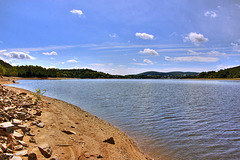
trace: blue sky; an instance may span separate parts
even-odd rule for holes
[[[130,0],[21,0],[0,0],[0,59],[15,65],[40,65],[48,68],[52,67],[57,68],[88,68],[112,74],[135,74],[146,71],[158,71],[162,72],[173,71],[195,71],[199,72],[204,71],[217,70],[240,65],[240,0],[234,0]]]

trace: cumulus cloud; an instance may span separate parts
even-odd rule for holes
[[[199,33],[199,34],[195,32],[190,32],[188,36],[184,38],[184,41],[189,41],[189,40],[195,44],[196,46],[200,46],[198,45],[202,42],[207,42],[208,40],[208,38],[205,38],[204,35],[203,35]]]
[[[80,16],[83,16],[83,14],[82,10],[71,9],[73,10],[69,11],[74,14],[76,14]]]
[[[144,51],[139,51],[140,54],[144,54],[155,55],[159,55],[158,52],[152,49],[147,48],[147,49],[142,50]]]
[[[54,55],[54,56],[58,55],[57,52],[54,51],[50,52],[45,52],[41,54],[48,55]]]
[[[212,11],[206,11],[204,14],[206,17],[214,18],[218,17],[217,16],[216,12]]]
[[[172,61],[187,62],[216,62],[220,59],[219,58],[213,57],[208,57],[194,56],[178,57],[173,57],[165,56],[165,60],[168,61]]]
[[[135,35],[140,38],[143,39],[151,40],[154,39],[154,35],[149,34],[145,33],[136,33]]]
[[[8,59],[29,59],[31,60],[36,59],[28,54],[30,53],[28,52],[13,51],[2,50],[0,50],[0,56]]]
[[[68,63],[79,63],[74,59],[70,60],[67,60]]]
[[[149,64],[153,64],[153,62],[152,61],[148,59],[144,59],[143,62]]]

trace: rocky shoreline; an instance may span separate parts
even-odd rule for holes
[[[130,138],[117,128],[93,115],[75,106],[65,102],[36,94],[22,89],[0,85],[0,156],[0,160],[5,159],[17,160],[26,159],[30,160],[41,159],[49,159],[53,160],[62,159],[73,159],[71,160],[80,159],[140,159],[150,159],[148,156],[139,151],[135,143]]]

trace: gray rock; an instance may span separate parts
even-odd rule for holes
[[[14,156],[9,160],[21,160],[23,159],[19,156]]]
[[[14,128],[15,128],[13,124],[10,122],[2,122],[4,123],[0,123],[0,128],[7,132],[8,133],[13,133],[14,132]]]
[[[45,143],[46,144],[42,144],[38,146],[39,149],[42,154],[45,158],[50,158],[52,153],[52,149],[51,149],[50,145]]]
[[[16,152],[15,155],[16,156],[27,156],[28,155],[28,151],[27,150],[23,150],[23,151]]]
[[[21,134],[15,131],[14,130],[13,136],[18,140],[22,140],[24,136],[24,135]]]
[[[40,122],[42,123],[38,123],[37,125],[39,128],[43,128],[44,127],[44,123]]]
[[[17,119],[13,119],[12,123],[15,125],[21,125],[22,123],[22,121]]]
[[[21,145],[16,145],[15,147],[14,145],[14,150],[17,151],[23,150],[23,146]]]

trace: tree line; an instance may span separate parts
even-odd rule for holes
[[[116,79],[123,79],[121,78],[128,79],[161,79],[172,78],[176,79],[197,78],[240,78],[240,66],[232,68],[221,70],[217,72],[216,71],[202,72],[200,74],[196,75],[174,75],[170,76],[162,75],[145,75],[141,74],[133,75],[128,75],[124,76],[118,75],[113,75],[106,73],[96,71],[89,69],[66,69],[46,68],[39,66],[25,65],[27,66],[12,66],[4,61],[0,60],[0,76],[5,75],[3,76],[26,77],[39,77],[43,78],[54,77],[78,78],[89,78],[98,79],[96,78],[109,79],[113,78]]]

